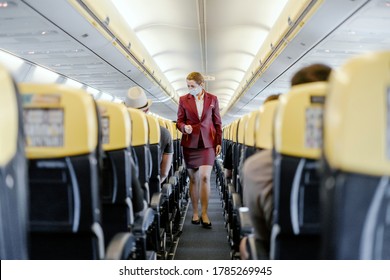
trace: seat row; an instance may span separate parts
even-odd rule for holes
[[[138,110],[126,108],[123,104],[95,100],[83,91],[56,85],[15,85],[11,76],[1,67],[0,74],[2,90],[0,130],[2,134],[0,147],[1,227],[1,259],[147,259],[166,258],[169,251],[168,245],[172,243],[182,209],[181,202],[185,195],[185,174],[178,144],[179,135],[173,123],[147,115]],[[159,147],[160,125],[164,125],[171,133],[174,143],[174,158],[168,179],[160,183],[160,151]]]
[[[328,82],[317,82],[293,86],[289,92],[280,96],[279,100],[265,103],[256,111],[239,119],[224,128],[223,157],[229,156],[227,151],[232,150],[233,166],[233,174],[231,182],[227,182],[221,171],[217,176],[223,202],[229,241],[232,247],[232,257],[239,257],[239,242],[245,236],[249,236],[249,249],[252,259],[264,258],[263,252],[269,250],[271,259],[390,259],[389,242],[390,225],[387,220],[390,187],[389,180],[389,102],[390,52],[377,52],[353,58],[337,69],[333,70]],[[253,210],[242,204],[242,199],[245,188],[245,178],[240,170],[246,159],[255,152],[273,149],[273,199],[272,230],[269,244],[262,244],[255,241],[253,225],[247,214]],[[224,170],[220,160],[218,170]]]

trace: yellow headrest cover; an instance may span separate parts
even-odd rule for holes
[[[129,147],[131,143],[131,122],[129,114],[125,105],[102,100],[98,100],[97,102],[99,110],[101,116],[102,136],[103,137],[102,142],[103,149],[106,151],[122,149]]]
[[[273,149],[273,138],[274,122],[275,112],[278,104],[278,100],[273,100],[265,103],[260,107],[259,113],[256,124],[256,147],[263,149]]]
[[[84,91],[59,85],[27,84],[21,84],[20,89],[22,96],[24,112],[24,121],[26,141],[26,154],[29,159],[44,158],[53,158],[86,154],[92,152],[96,149],[98,141],[98,128],[96,106],[92,97]]]
[[[352,59],[331,74],[329,95],[326,102],[326,113],[324,119],[324,151],[329,164],[334,168],[346,171],[374,175],[390,175],[390,51],[360,56]]]
[[[279,98],[279,104],[275,118],[275,132],[274,137],[275,148],[278,153],[293,156],[314,159],[319,159],[322,143],[322,132],[323,110],[324,101],[327,88],[327,82],[315,82],[293,86],[290,91]]]
[[[229,134],[228,130],[228,126],[224,126],[226,127],[223,127],[222,132],[223,130],[223,137],[224,139],[228,139],[228,134]]]
[[[179,141],[182,137],[182,132],[176,128],[176,125],[175,128],[177,132],[177,138]]]
[[[169,132],[172,138],[172,128],[168,120],[164,120],[165,126]]]
[[[167,128],[167,125],[164,119],[160,118],[158,118],[159,125],[163,127]]]
[[[159,144],[160,142],[160,126],[158,120],[154,117],[152,115],[146,114],[147,119],[148,123],[149,133],[149,144]]]
[[[247,122],[249,117],[248,115],[241,116],[238,128],[238,134],[237,139],[238,143],[243,144],[244,144],[245,138],[245,131],[247,126]]]
[[[231,141],[231,137],[232,123],[231,123],[225,128],[226,130],[226,134],[225,138]]]
[[[4,166],[13,158],[16,153],[17,149],[18,125],[18,106],[16,96],[16,90],[12,78],[6,70],[2,67],[0,67],[0,83],[1,87],[0,102],[0,134],[1,132],[0,141],[0,166]]]
[[[254,147],[255,145],[255,128],[256,122],[258,115],[258,110],[251,112],[248,117],[245,133],[244,144],[247,146]]]
[[[178,138],[178,129],[176,128],[176,124],[174,122],[170,121],[169,122],[172,129],[172,138],[173,140],[177,140]]]
[[[138,146],[147,145],[148,143],[149,132],[148,131],[148,125],[147,121],[146,114],[140,110],[132,108],[127,108],[128,111],[130,115],[131,120],[132,136],[132,141],[131,139],[132,146]]]
[[[236,119],[232,124],[231,134],[231,138],[232,142],[236,143],[237,141],[237,134],[239,119]]]

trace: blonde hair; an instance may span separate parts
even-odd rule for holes
[[[204,84],[204,78],[201,73],[197,72],[191,72],[191,73],[187,75],[186,79],[189,80],[191,80],[195,81],[198,85],[200,85]]]

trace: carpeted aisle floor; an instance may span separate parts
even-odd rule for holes
[[[223,219],[221,202],[218,191],[216,188],[215,179],[215,174],[213,171],[211,178],[211,185],[209,205],[209,210],[208,212],[210,220],[212,223],[212,228],[208,229],[204,228],[200,225],[195,225],[191,224],[192,212],[192,207],[191,202],[188,208],[188,210],[186,214],[182,232],[178,244],[174,258],[176,260],[230,260],[230,247],[227,241],[227,231],[224,225],[224,219]]]

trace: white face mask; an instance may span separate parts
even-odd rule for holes
[[[202,92],[202,87],[200,86],[197,87],[190,90],[189,91],[190,94],[194,96],[195,96]]]

